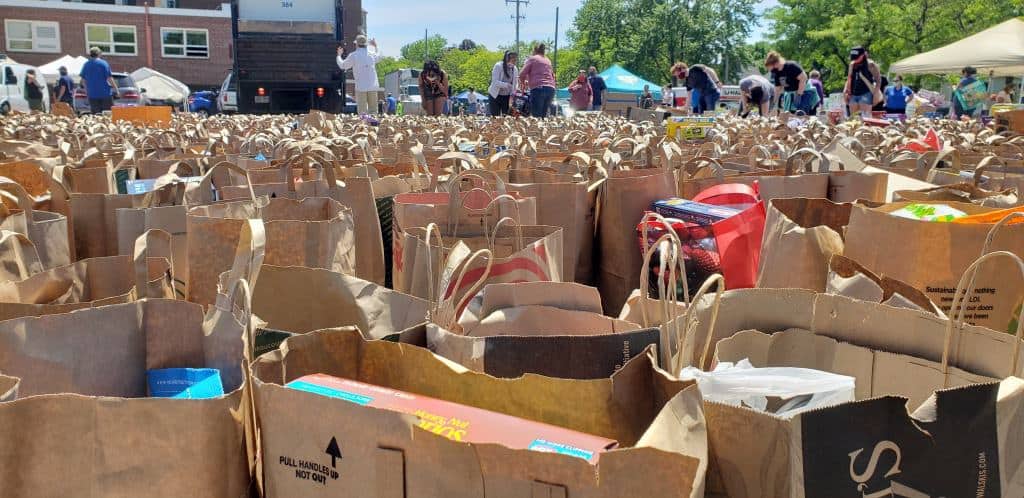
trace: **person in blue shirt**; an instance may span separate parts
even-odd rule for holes
[[[59,69],[60,77],[57,84],[57,100],[73,107],[73,92],[74,84],[72,78],[68,75],[68,71],[66,67],[62,66]]]
[[[889,86],[885,89],[885,109],[888,114],[905,114],[907,103],[913,98],[914,94],[913,90],[903,85],[902,76],[896,76],[893,81],[893,84]]]
[[[113,105],[113,96],[118,94],[117,86],[113,78],[109,64],[101,58],[102,52],[98,47],[91,47],[90,52],[90,58],[84,65],[79,75],[82,83],[86,90],[91,112],[97,114],[110,110]]]
[[[395,97],[390,93],[388,93],[386,98],[387,106],[387,114],[393,115],[396,114],[397,108],[397,101]]]

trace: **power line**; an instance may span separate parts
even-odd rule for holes
[[[515,4],[516,8],[516,14],[511,18],[515,21],[516,29],[515,41],[516,47],[515,51],[520,53],[520,21],[526,18],[520,14],[520,9],[521,5],[529,5],[529,0],[506,0],[506,5],[511,4]]]

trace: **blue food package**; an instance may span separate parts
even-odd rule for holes
[[[662,216],[679,219],[684,222],[696,224],[702,226],[707,226],[732,217],[739,214],[741,210],[723,206],[702,203],[679,198],[673,198],[652,202],[652,210]]]
[[[203,399],[214,398],[225,395],[219,370],[207,368],[169,368],[147,370],[147,381],[151,397],[182,399]]]

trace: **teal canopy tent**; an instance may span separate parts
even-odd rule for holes
[[[630,72],[619,65],[614,65],[599,74],[605,81],[609,92],[618,92],[629,93],[640,95],[643,91],[644,85],[649,85],[651,92],[656,100],[661,100],[661,85],[646,80]],[[569,96],[568,87],[557,90],[557,97],[561,99],[567,99]]]

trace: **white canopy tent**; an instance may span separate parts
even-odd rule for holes
[[[69,74],[76,83],[79,81],[79,74],[83,65],[89,60],[81,56],[73,57],[69,55],[65,55],[60,58],[38,67],[38,71],[43,75],[48,82],[56,82],[59,78],[59,68],[63,66],[67,68]]]
[[[1024,21],[1015,17],[1007,21],[943,47],[898,61],[890,66],[889,72],[895,74],[937,74],[958,73],[966,66],[972,66],[978,70],[979,76],[991,73],[995,76],[1017,76],[1024,75]]]
[[[181,103],[186,102],[191,91],[188,86],[173,78],[148,67],[142,67],[132,72],[131,76],[135,81],[139,88],[145,90],[146,99]]]

